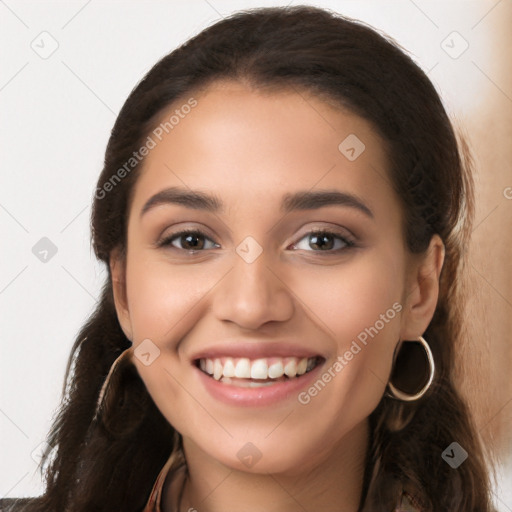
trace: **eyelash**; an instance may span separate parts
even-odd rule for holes
[[[305,238],[312,235],[330,235],[342,241],[345,245],[345,247],[334,250],[325,251],[319,250],[306,251],[311,252],[324,253],[328,255],[338,254],[343,251],[356,247],[355,241],[350,238],[335,231],[322,228],[309,231],[300,238],[299,242]],[[191,235],[204,238],[212,241],[206,234],[199,230],[195,229],[187,229],[171,234],[156,244],[159,247],[169,247],[172,249],[180,251],[185,251],[189,253],[196,253],[205,251],[206,249],[195,250],[191,249],[188,250],[175,247],[171,245],[172,241],[184,235]],[[295,246],[296,244],[291,244]]]

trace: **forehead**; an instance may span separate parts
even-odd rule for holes
[[[166,187],[176,186],[211,191],[225,203],[244,207],[248,198],[259,207],[281,201],[282,196],[296,190],[337,189],[367,198],[376,208],[385,210],[397,202],[388,177],[388,160],[384,143],[370,123],[358,116],[327,103],[311,94],[290,89],[277,92],[261,92],[236,82],[218,82],[199,93],[177,101],[161,115],[158,127],[150,133],[154,146],[146,157],[135,190],[133,210],[140,209],[147,198]],[[195,103],[192,109],[183,107]]]

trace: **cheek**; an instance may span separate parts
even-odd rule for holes
[[[171,264],[162,258],[145,259],[141,256],[134,254],[131,261],[135,263],[127,268],[127,290],[129,301],[129,306],[135,343],[148,338],[160,347],[173,348],[200,317],[202,312],[201,305],[210,290],[218,280],[206,265],[181,265]]]
[[[313,317],[323,330],[329,333],[338,346],[338,352],[343,352],[348,349],[352,340],[357,338],[364,339],[364,334],[373,327],[383,334],[382,338],[393,337],[399,333],[399,315],[397,311],[402,308],[398,303],[402,295],[403,285],[403,278],[400,273],[400,255],[374,249],[365,253],[354,254],[351,261],[335,266],[326,266],[310,272],[301,272],[292,287],[302,302],[314,313]]]

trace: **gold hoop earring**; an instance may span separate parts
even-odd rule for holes
[[[98,417],[103,406],[107,392],[115,371],[119,366],[121,362],[127,364],[131,362],[133,351],[133,346],[132,346],[122,352],[115,360],[112,364],[100,390],[93,419],[94,422]]]
[[[389,391],[386,391],[386,396],[395,399],[403,401],[410,402],[417,400],[424,396],[427,391],[430,387],[433,381],[435,373],[435,368],[434,359],[430,348],[425,339],[420,335],[417,340],[405,340],[397,345],[393,359],[393,369],[395,369],[399,355],[403,346],[402,343],[418,343],[422,346],[424,353],[423,359],[427,359],[428,371],[426,367],[424,373],[427,378],[425,383],[418,392],[412,393],[407,392],[401,389],[391,382],[391,377],[388,383]],[[412,356],[413,364],[406,360],[406,366],[409,366],[409,373],[416,372],[416,367],[418,366],[417,353]],[[416,357],[416,361],[414,361],[415,355]]]

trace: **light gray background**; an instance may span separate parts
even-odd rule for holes
[[[89,219],[90,207],[107,140],[117,114],[130,91],[157,60],[219,18],[242,8],[305,3],[331,8],[343,14],[360,19],[389,34],[410,51],[438,88],[449,110],[463,121],[470,109],[479,108],[481,86],[492,79],[484,69],[494,56],[486,38],[500,15],[500,1],[457,2],[383,1],[252,2],[212,0],[133,2],[91,0],[58,2],[0,0],[0,106],[1,171],[0,210],[2,248],[0,255],[1,358],[0,363],[0,497],[40,495],[44,487],[35,462],[61,396],[66,361],[77,332],[92,311],[107,273],[95,260],[90,245]],[[512,510],[511,469],[496,490],[496,503],[501,512]],[[31,249],[42,237],[47,237],[57,246],[57,253],[46,262],[39,261]],[[448,55],[445,40],[457,52],[465,42],[446,38],[456,30],[470,46],[459,58]],[[52,45],[59,44],[55,52],[46,56]]]

